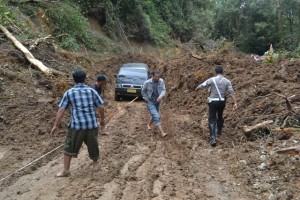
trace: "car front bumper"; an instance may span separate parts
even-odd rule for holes
[[[131,88],[115,88],[115,94],[119,96],[135,96],[142,97],[141,93],[141,89]]]

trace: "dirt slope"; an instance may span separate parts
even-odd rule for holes
[[[92,173],[89,166],[90,162],[84,146],[78,158],[72,160],[71,177],[65,178],[54,178],[54,174],[62,168],[62,148],[58,149],[29,166],[17,172],[20,168],[51,151],[62,144],[68,121],[68,113],[64,118],[60,126],[58,138],[48,137],[57,109],[57,105],[63,92],[74,84],[71,79],[61,78],[48,78],[31,67],[20,53],[7,43],[2,43],[0,47],[1,105],[0,110],[0,168],[1,188],[0,199],[153,199],[300,199],[299,156],[277,154],[276,149],[296,145],[300,142],[299,133],[290,134],[286,137],[279,137],[284,133],[272,131],[272,128],[279,127],[288,112],[283,98],[276,94],[287,96],[299,93],[299,60],[292,61],[283,59],[273,64],[256,63],[243,54],[200,54],[200,59],[192,58],[189,53],[181,53],[166,59],[142,55],[126,55],[95,62],[82,55],[58,52],[46,45],[39,46],[34,55],[48,66],[70,74],[79,62],[89,74],[88,82],[92,83],[94,78],[100,71],[106,73],[111,81],[104,96],[108,115],[124,107],[129,101],[117,102],[113,101],[113,76],[123,62],[146,62],[151,69],[158,68],[162,71],[166,81],[168,94],[162,106],[162,121],[169,136],[162,139],[155,130],[146,131],[146,124],[149,117],[143,101],[135,102],[115,115],[109,123],[108,129],[111,134],[107,136],[99,136],[101,156],[101,171]],[[220,64],[225,67],[225,76],[231,79],[237,94],[239,108],[237,112],[232,111],[232,101],[229,97],[225,114],[225,125],[224,132],[216,148],[211,148],[208,143],[206,91],[194,91],[195,87],[207,78],[213,75],[213,67]],[[275,121],[270,127],[251,133],[252,137],[246,138],[241,130],[244,125],[252,125],[270,119]],[[287,121],[286,126],[299,126],[299,120],[293,115]],[[297,111],[297,102],[293,102],[293,109]]]

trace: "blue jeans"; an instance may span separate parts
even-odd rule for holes
[[[151,102],[147,102],[147,108],[149,111],[151,115],[151,120],[153,120],[155,125],[157,126],[161,124],[160,120],[160,116],[159,111],[160,104],[156,102],[150,101]]]

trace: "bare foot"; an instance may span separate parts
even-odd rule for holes
[[[109,135],[109,132],[105,131],[102,131],[98,134],[103,135]]]
[[[56,177],[66,177],[70,176],[70,172],[68,171],[67,171],[64,170],[60,172],[56,174]]]
[[[99,163],[92,163],[91,165],[94,172],[96,172],[100,170],[100,166]]]
[[[168,134],[164,132],[160,135],[162,135],[162,137],[164,137],[168,135]]]
[[[101,127],[100,130],[99,134],[102,135],[109,135],[109,132],[107,132],[107,127],[105,126],[106,127]]]
[[[151,128],[149,124],[147,126],[148,130],[151,130]]]

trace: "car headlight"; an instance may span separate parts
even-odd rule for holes
[[[116,88],[122,88],[122,85],[120,84],[116,84]]]

